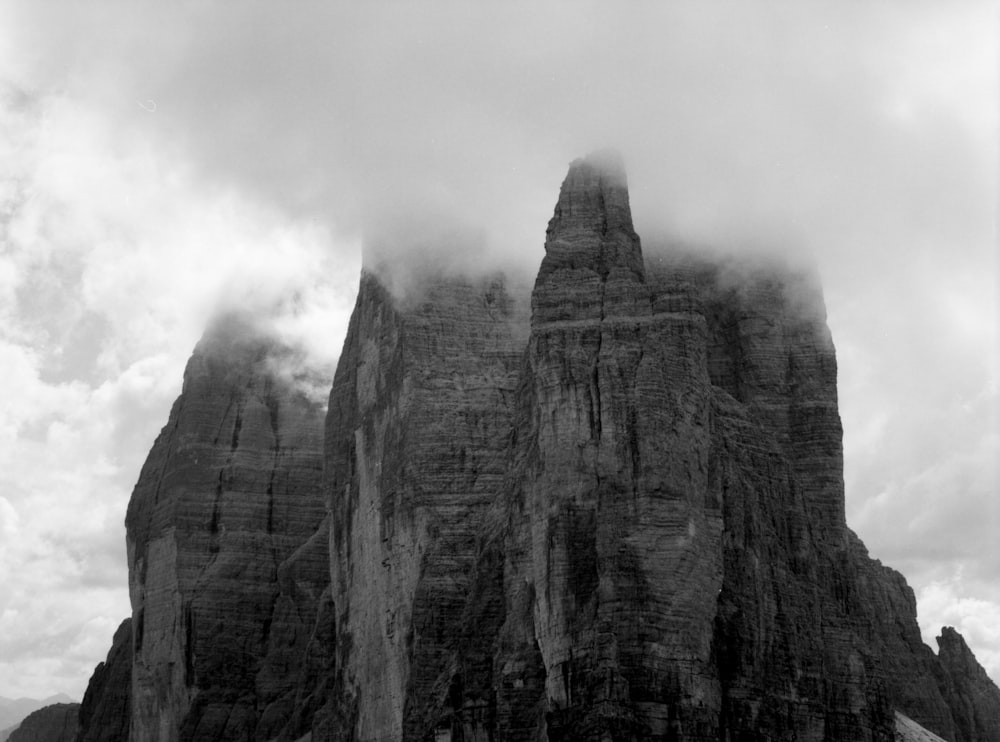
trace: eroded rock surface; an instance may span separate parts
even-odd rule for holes
[[[148,458],[132,496],[126,520],[134,637],[131,738],[134,742],[184,740],[271,739],[291,716],[301,663],[327,579],[325,552],[322,542],[310,562],[299,554],[323,523],[325,509],[320,488],[323,410],[278,372],[282,365],[294,361],[292,351],[258,332],[248,321],[230,316],[209,329],[188,364],[182,392]]]
[[[835,355],[815,274],[781,259],[710,259],[672,249],[645,261],[632,224],[623,168],[604,153],[572,164],[548,229],[545,255],[531,298],[530,333],[520,365],[511,361],[518,347],[464,283],[437,284],[420,304],[404,307],[371,276],[365,278],[331,399],[327,439],[332,516],[331,551],[341,665],[337,739],[558,740],[890,740],[897,709],[948,739],[967,740],[938,681],[940,662],[920,640],[912,593],[901,576],[872,559],[845,522]],[[458,491],[464,504],[460,520],[453,517]]]
[[[130,618],[124,620],[116,631],[106,661],[97,666],[90,680],[79,710],[79,730],[75,742],[128,742],[131,717],[132,623]]]
[[[500,281],[428,280],[403,301],[392,298],[374,275],[365,275],[331,394],[326,437],[331,513],[331,563],[339,658],[339,737],[376,740],[421,739],[437,721],[439,706],[448,695],[452,648],[463,629],[463,617],[475,555],[475,540],[482,516],[503,481],[524,322],[523,311]]]
[[[365,273],[325,413],[290,383],[291,351],[235,318],[208,332],[186,368],[184,389],[144,466],[127,519],[133,621],[132,740],[566,741],[797,740],[804,742],[890,741],[901,730],[962,742],[999,739],[1000,694],[955,632],[943,631],[938,657],[919,638],[913,593],[899,574],[872,559],[845,521],[835,353],[815,272],[781,257],[736,259],[673,248],[644,252],[632,223],[624,168],[612,153],[573,162],[546,233],[545,255],[532,291],[513,288],[506,279]],[[122,698],[108,695],[105,703],[110,725]]]

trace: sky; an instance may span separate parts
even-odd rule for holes
[[[255,311],[306,352],[314,372],[332,378],[365,255],[406,267],[434,260],[467,272],[502,268],[531,274],[541,260],[546,225],[569,161],[598,148],[616,147],[626,160],[636,229],[647,243],[673,238],[738,251],[763,247],[806,251],[819,266],[838,358],[848,520],[876,558],[904,573],[915,593],[923,636],[931,646],[942,625],[956,626],[995,680],[1000,680],[1000,547],[997,248],[1000,15],[995,4],[974,2],[538,3],[65,3],[0,0],[0,386],[0,696],[41,698],[62,691],[79,698],[120,621],[129,614],[123,514],[142,462],[180,389],[184,365],[212,312],[236,306]]]

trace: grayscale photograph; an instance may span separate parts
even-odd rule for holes
[[[0,620],[0,742],[1000,742],[1000,9],[993,0],[534,2],[0,0]]]

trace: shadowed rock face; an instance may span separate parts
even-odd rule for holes
[[[91,678],[79,710],[79,730],[75,742],[128,742],[131,716],[131,687],[132,643],[131,618],[124,620],[115,633],[112,646],[105,662],[98,665]]]
[[[1000,740],[1000,691],[977,661],[961,636],[951,627],[943,627],[941,636],[937,637],[940,664],[944,674],[940,681],[943,693],[953,711],[956,729],[955,739],[982,740]]]
[[[429,281],[404,301],[393,300],[373,275],[365,275],[334,383],[327,422],[326,446],[331,504],[331,565],[334,603],[337,609],[339,737],[377,740],[421,739],[436,722],[441,701],[448,697],[453,645],[464,629],[463,616],[474,566],[477,529],[506,472],[506,457],[524,326],[523,311],[500,282]]]
[[[232,316],[216,324],[201,341],[187,367],[183,390],[144,466],[130,502],[126,520],[134,637],[131,738],[136,742],[176,740],[270,739],[291,716],[301,661],[315,621],[319,596],[327,583],[325,543],[312,550],[312,570],[295,567],[326,514],[319,489],[323,410],[286,382],[276,369],[291,359],[291,351],[259,333],[248,323]]]
[[[545,721],[550,739],[579,739],[604,734],[665,733],[670,713],[662,698],[666,691],[689,697],[693,716],[708,718],[718,714],[718,681],[710,661],[713,616],[721,582],[721,496],[711,475],[711,417],[704,320],[692,318],[692,306],[672,306],[673,296],[660,297],[646,276],[638,238],[631,229],[624,178],[617,167],[605,170],[585,160],[572,165],[547,233],[546,256],[535,288],[524,392],[519,411],[520,450],[515,454],[516,482],[509,494],[518,525],[511,529],[527,557],[525,565],[510,565],[532,588],[533,635],[544,670]],[[569,251],[576,241],[587,246],[574,264],[547,259]],[[583,199],[580,187],[594,194]]]

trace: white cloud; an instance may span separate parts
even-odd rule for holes
[[[20,519],[16,511],[9,501],[5,497],[0,497],[0,532],[8,542],[16,535],[20,525]]]

